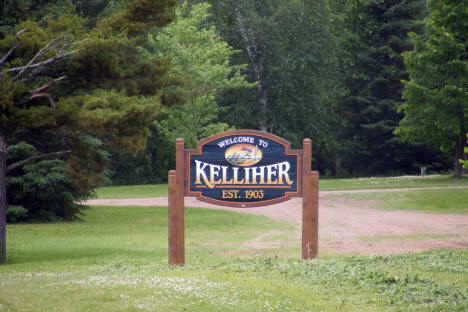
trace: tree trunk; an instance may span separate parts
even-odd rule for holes
[[[264,70],[262,62],[260,58],[259,52],[259,48],[256,37],[254,32],[247,29],[244,19],[240,10],[236,3],[235,8],[236,18],[238,23],[239,29],[241,36],[246,46],[246,48],[250,62],[254,70],[256,80],[258,81],[258,85],[259,115],[259,130],[267,132],[266,116],[267,106],[267,91],[266,82],[264,78]]]
[[[341,172],[341,159],[339,154],[338,152],[335,156],[334,171],[334,175],[335,177],[339,175]]]
[[[468,133],[467,135],[463,141],[463,156],[462,158],[464,162],[462,166],[463,167],[462,172],[464,174],[468,174],[468,137]]]
[[[463,173],[463,166],[460,160],[464,158],[464,150],[465,142],[464,138],[460,138],[456,144],[455,149],[455,153],[454,172],[454,177],[461,177]]]
[[[7,203],[6,198],[6,187],[5,183],[6,171],[6,156],[7,142],[5,133],[0,129],[0,264],[5,263],[6,261],[6,207]]]

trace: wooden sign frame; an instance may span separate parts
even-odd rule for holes
[[[168,229],[169,265],[185,265],[184,212],[184,196],[197,197],[199,200],[218,205],[247,208],[275,204],[287,200],[291,197],[302,197],[302,259],[316,259],[318,252],[318,209],[319,173],[311,170],[311,139],[303,139],[303,150],[290,150],[290,142],[271,134],[254,130],[232,130],[213,135],[198,142],[195,150],[184,150],[184,139],[176,139],[176,170],[169,171],[168,178]],[[265,138],[276,142],[284,146],[286,155],[292,155],[297,156],[296,192],[285,192],[283,196],[266,201],[250,203],[246,202],[241,203],[217,200],[203,196],[201,192],[191,191],[189,187],[190,179],[190,160],[192,155],[201,155],[203,146],[215,140],[236,135],[248,135]]]

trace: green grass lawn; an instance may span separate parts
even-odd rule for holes
[[[371,206],[375,208],[398,210],[421,210],[430,212],[441,213],[468,214],[468,189],[439,189],[435,190],[417,190],[394,192],[342,194],[338,195],[326,195],[326,198],[330,198],[337,197],[341,199],[354,201],[367,200],[371,200],[376,201]]]
[[[464,176],[460,178],[454,178],[453,176],[445,175],[433,175],[424,177],[414,176],[390,177],[353,178],[355,179],[320,179],[320,190],[343,190],[366,189],[395,188],[410,188],[427,187],[450,186],[468,186],[468,176]]]
[[[141,185],[123,186],[119,186],[103,187],[96,189],[97,198],[107,198],[111,199],[116,198],[130,198],[153,197],[167,197],[167,184],[158,184],[156,185]]]
[[[468,175],[461,178],[456,178],[446,175],[437,175],[421,177],[414,176],[396,177],[373,178],[337,179],[320,179],[320,190],[342,190],[365,189],[394,188],[411,188],[441,186],[468,186]],[[96,192],[98,198],[130,198],[167,196],[167,184],[159,184],[157,185],[143,185],[106,187],[98,188]]]
[[[230,212],[193,208],[186,208],[186,230],[187,264],[184,268],[167,266],[167,207],[91,207],[80,222],[40,224],[17,224],[7,226],[7,242],[8,264],[0,266],[0,311],[466,311],[468,307],[468,250],[451,251],[444,250],[402,255],[358,257],[322,257],[313,261],[299,261],[299,240],[289,235],[295,230],[287,223],[275,222],[263,217]],[[220,256],[220,252],[244,248],[243,243],[258,238],[284,240],[284,247],[270,251],[266,257],[252,256],[245,258]],[[279,258],[274,255],[286,253],[287,258]]]

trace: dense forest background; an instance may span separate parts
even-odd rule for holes
[[[178,1],[172,0],[55,0],[51,1],[7,0],[0,3],[0,162],[1,206],[8,204],[11,220],[38,219],[47,220],[76,218],[84,207],[78,201],[91,197],[96,186],[161,183],[166,181],[168,169],[174,169],[174,141],[181,136],[189,149],[202,138],[224,130],[248,128],[271,132],[288,140],[298,149],[304,137],[313,141],[313,168],[319,170],[322,176],[347,177],[417,174],[423,165],[429,173],[451,171],[457,176],[461,175],[468,128],[468,7],[467,1],[403,0],[237,0]]]
[[[316,1],[250,1],[184,1],[191,6],[201,3],[209,3],[208,15],[197,30],[210,27],[237,52],[230,57],[230,66],[246,66],[242,72],[248,82],[257,82],[256,86],[219,90],[213,100],[214,109],[203,117],[212,116],[208,123],[199,116],[186,116],[176,122],[166,114],[161,114],[153,127],[146,149],[135,156],[128,154],[113,155],[112,180],[114,184],[165,182],[167,169],[174,167],[173,143],[176,137],[183,137],[191,148],[196,141],[186,132],[197,133],[192,127],[203,129],[212,123],[223,124],[224,128],[215,127],[212,131],[198,131],[201,135],[193,134],[195,139],[200,139],[221,129],[234,128],[258,129],[274,133],[291,141],[295,148],[299,148],[303,138],[308,137],[313,140],[313,165],[324,176],[348,177],[385,175],[418,174],[421,167],[426,167],[427,172],[440,172],[454,169],[455,146],[443,146],[429,141],[423,136],[399,136],[394,133],[404,115],[402,108],[404,81],[410,79],[402,54],[413,49],[413,42],[409,34],[425,36],[426,30],[424,19],[429,16],[429,9],[424,0],[401,1],[342,1],[338,0]],[[166,127],[172,124],[175,130],[172,136],[165,135]]]

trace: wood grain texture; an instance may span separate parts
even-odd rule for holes
[[[302,259],[311,259],[312,231],[312,192],[311,169],[311,139],[303,139],[303,148],[302,155],[303,153],[302,176],[303,197],[302,204]]]
[[[311,242],[309,252],[309,258],[316,258],[318,255],[318,230],[319,222],[318,224],[319,216],[319,172],[315,171],[311,171],[311,188],[312,186],[311,195]]]
[[[176,140],[176,201],[177,231],[177,264],[181,266],[185,264],[185,247],[184,224],[184,177],[185,173],[184,164],[185,160],[184,153],[184,140],[180,138]]]
[[[177,265],[177,226],[176,203],[176,170],[170,170],[168,176],[168,246],[169,254],[168,256],[170,265]]]

